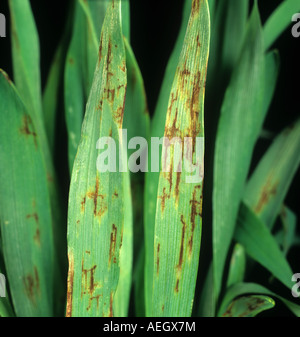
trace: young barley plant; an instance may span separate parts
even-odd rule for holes
[[[262,20],[263,1],[242,0],[182,0],[181,22],[176,41],[168,61],[153,112],[148,108],[149,98],[132,42],[132,15],[135,2],[127,0],[69,0],[63,29],[44,87],[41,78],[40,42],[31,0],[7,0],[9,11],[9,25],[0,35],[10,37],[12,74],[0,71],[0,317],[68,316],[105,317],[145,316],[150,317],[253,317],[259,314],[277,316],[274,305],[294,316],[300,316],[297,261],[300,239],[297,218],[300,212],[289,193],[296,186],[300,160],[300,128],[299,111],[291,121],[280,112],[280,128],[273,133],[266,129],[266,118],[273,119],[281,69],[280,55],[286,51],[272,48],[294,19],[293,35],[297,35],[297,17],[300,7],[298,0],[278,1],[278,6]],[[6,18],[1,14],[1,29]]]

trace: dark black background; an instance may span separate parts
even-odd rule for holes
[[[131,43],[142,72],[146,88],[150,113],[153,114],[165,68],[176,39],[180,24],[183,0],[131,0]],[[281,61],[281,66],[278,84],[272,104],[265,123],[265,128],[277,133],[294,120],[300,113],[299,95],[300,67],[300,39],[293,38],[291,34],[292,24],[277,41],[273,47],[279,49]],[[57,45],[64,28],[68,6],[68,1],[31,0],[32,6],[36,21],[40,39],[42,84],[45,85],[49,67]],[[13,78],[11,62],[9,16],[7,0],[0,0],[0,12],[6,15],[7,21],[7,38],[0,38],[0,66]],[[300,173],[299,170],[290,189],[286,202],[300,218],[299,196]],[[266,19],[282,0],[273,0],[271,1],[258,1],[262,20],[263,24]],[[256,147],[253,159],[254,165],[268,146],[268,142],[260,141]],[[292,250],[290,259],[294,272],[300,272],[299,259],[299,250]],[[262,270],[258,269],[257,273],[261,273],[258,277],[267,277]],[[206,113],[205,118],[210,126],[210,116]],[[210,137],[209,128],[206,132],[206,137]],[[284,310],[280,313],[287,314]]]

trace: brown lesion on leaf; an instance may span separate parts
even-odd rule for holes
[[[159,274],[159,264],[160,260],[159,256],[160,248],[160,243],[158,243],[157,248],[157,252],[156,267],[156,273],[158,277]]]
[[[196,39],[197,44],[197,48],[201,48],[201,46],[199,34],[197,34]]]
[[[37,228],[34,236],[34,240],[37,245],[40,246],[41,243],[40,238],[40,232],[39,228]]]
[[[189,256],[191,255],[193,246],[193,237],[196,224],[196,216],[198,216],[202,217],[202,201],[203,197],[202,195],[201,186],[197,184],[194,188],[193,195],[192,199],[190,200],[191,210],[190,221],[192,226],[191,229],[191,236],[188,242],[189,250]],[[200,196],[198,199],[199,192],[197,191],[200,191]]]
[[[203,1],[201,0],[193,0],[192,5],[191,17],[192,16],[194,16],[198,14],[200,9],[200,1]]]
[[[122,105],[117,108],[113,113],[113,119],[120,129],[122,128],[124,112],[125,108],[126,95],[127,85],[124,85],[125,91],[124,97]]]
[[[108,317],[113,317],[113,292],[111,292],[110,295],[110,302],[109,309],[109,313]]]
[[[33,219],[37,227],[35,233],[33,237],[35,243],[39,246],[40,246],[40,236],[39,221],[39,217],[37,213],[35,212],[32,214],[28,214],[26,217],[26,219]]]
[[[86,309],[88,312],[91,309],[92,303],[96,301],[96,306],[98,310],[99,307],[99,303],[100,297],[104,296],[101,294],[99,294],[95,296],[91,296],[89,299],[89,303],[87,308]]]
[[[109,264],[110,264],[113,257],[114,257],[115,253],[117,238],[117,228],[114,223],[113,225],[112,223],[112,231],[110,237],[110,241],[109,258]]]
[[[119,107],[114,111],[113,116],[114,120],[119,127],[121,127],[123,122],[124,108],[124,106],[121,106]]]
[[[170,199],[170,193],[167,193],[166,191],[166,187],[163,187],[163,190],[162,195],[160,195],[159,194],[158,199],[161,199],[161,207],[162,213],[164,212],[166,199]]]
[[[93,212],[95,217],[97,217],[101,218],[104,213],[106,212],[107,208],[107,207],[103,200],[105,199],[105,195],[99,193],[99,189],[100,181],[98,176],[97,175],[96,180],[95,187],[93,191],[89,191],[86,195],[86,197],[92,200],[94,205],[94,207]],[[98,207],[99,205],[99,199],[103,202],[100,202],[100,208]],[[83,199],[84,203],[86,202],[85,199]]]
[[[73,254],[69,253],[68,255],[69,267],[68,273],[67,288],[67,300],[66,317],[71,317],[72,315],[73,294],[74,273],[74,259]]]
[[[86,196],[85,195],[82,199],[81,204],[81,212],[83,213],[85,209],[86,200]]]
[[[84,266],[84,260],[82,260],[82,273],[81,292],[81,298],[82,296],[87,294],[91,297],[93,296],[96,289],[100,288],[100,286],[95,280],[95,271],[97,267],[97,265],[95,265],[87,270]]]
[[[164,310],[165,306],[163,304],[162,306],[162,312],[164,312]]]
[[[109,36],[108,45],[107,57],[106,64],[106,82],[108,86],[110,80],[113,75],[114,77],[114,75],[110,70],[111,65],[112,61],[112,46],[111,39]]]
[[[40,285],[38,271],[36,267],[35,265],[33,274],[29,274],[24,277],[23,278],[23,282],[26,294],[30,301],[34,304],[36,304],[37,296],[40,295]]]
[[[100,42],[98,54],[98,66],[99,68],[103,55],[102,56],[103,45],[103,33],[101,33]]]
[[[36,212],[32,214],[28,214],[26,217],[26,219],[32,219],[30,218],[35,219],[33,220],[37,223],[35,224],[39,224],[39,218],[37,213]]]
[[[175,293],[178,293],[179,291],[179,281],[178,277],[176,281],[175,290],[174,288]]]
[[[112,105],[115,99],[115,90],[114,88],[106,87],[108,88],[104,88],[104,98],[108,100]]]
[[[176,204],[178,204],[179,198],[179,194],[180,190],[179,190],[181,175],[182,172],[178,171],[177,173],[176,171],[176,179],[175,190],[175,194]]]
[[[37,136],[36,132],[33,131],[34,128],[31,117],[27,114],[23,116],[22,121],[22,125],[20,129],[21,134],[22,134],[28,137],[31,136],[33,137],[33,139],[36,149],[38,145],[37,142]]]
[[[186,227],[186,221],[185,223],[184,218],[182,214],[180,220],[182,224],[181,242],[180,247],[179,259],[177,267],[176,267],[179,272],[181,271],[183,262],[184,244],[185,239]]]
[[[102,111],[103,109],[103,100],[101,99],[96,107],[96,111]]]
[[[112,200],[117,199],[119,196],[118,192],[116,191],[118,190],[115,190],[112,196]]]
[[[184,90],[185,85],[188,83],[188,80],[191,74],[190,70],[187,67],[187,59],[186,57],[185,62],[182,68],[179,72],[179,83],[181,91],[183,92]]]
[[[175,92],[171,92],[171,96],[168,108],[168,111],[170,114],[173,109],[174,104],[178,99],[178,88],[175,94],[173,93]]]
[[[260,213],[267,204],[271,198],[277,194],[277,192],[278,182],[274,183],[273,184],[270,177],[267,181],[260,194],[260,197],[255,207],[255,213]]]
[[[119,67],[121,71],[125,73],[126,71],[126,64],[124,60],[122,63],[122,66]]]
[[[169,118],[168,118],[165,129],[165,137],[166,137],[170,140],[175,137],[179,137],[182,138],[182,134],[180,128],[176,126],[177,122],[178,112],[178,108],[176,108],[176,111],[174,117],[172,121],[172,125],[170,122],[171,122]]]

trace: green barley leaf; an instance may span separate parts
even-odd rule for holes
[[[264,26],[264,36],[265,46],[266,50],[270,48],[277,39],[291,24],[292,18],[294,14],[300,12],[300,5],[298,0],[284,0],[274,11],[270,16],[266,22]]]
[[[257,295],[251,295],[249,296],[245,296],[239,297],[233,300],[222,315],[222,317],[255,317],[260,313],[267,310],[271,309],[276,305],[273,299],[267,296]]]
[[[240,54],[245,32],[248,15],[249,0],[228,0],[219,2],[215,10],[215,21],[212,27],[211,50],[211,56],[209,60],[208,73],[208,82],[207,84],[211,91],[211,95],[215,95],[216,88],[220,86],[226,85],[228,80]]]
[[[192,0],[185,0],[182,21],[179,34],[165,71],[164,77],[151,126],[151,137],[163,137],[168,106],[171,90],[183,43],[186,32],[192,4]],[[146,173],[145,182],[145,196],[144,200],[145,206],[144,216],[145,240],[145,297],[146,311],[147,315],[150,315],[152,292],[153,262],[154,246],[154,230],[156,206],[157,192],[159,176],[159,172],[149,172]],[[149,162],[151,160],[149,156]]]
[[[228,288],[232,285],[239,282],[242,282],[244,278],[244,274],[246,269],[246,261],[245,250],[243,246],[238,243],[234,245],[234,247],[230,262],[229,270],[226,287]]]
[[[248,255],[258,262],[268,270],[287,287],[291,288],[291,276],[293,273],[284,255],[280,249],[275,239],[267,227],[253,211],[244,204],[242,202],[240,209],[237,225],[234,236],[236,241],[243,245]]]
[[[52,226],[51,205],[48,189],[48,174],[42,152],[41,139],[33,120],[16,92],[14,87],[5,73],[1,71],[0,78],[0,123],[1,127],[0,138],[1,149],[0,154],[1,171],[0,182],[0,188],[2,197],[0,203],[0,218],[3,249],[8,281],[14,306],[17,316],[52,316],[54,312],[54,290],[57,274]],[[57,301],[61,300],[56,297]]]
[[[121,167],[114,167],[116,156],[120,157],[123,163],[125,158],[122,146],[124,140],[119,136],[119,131],[122,127],[126,88],[126,71],[125,52],[120,19],[121,2],[115,0],[110,2],[104,21],[101,35],[98,59],[93,83],[86,109],[78,151],[74,164],[71,182],[69,198],[68,231],[68,251],[69,263],[67,305],[67,316],[112,316],[114,312],[114,299],[118,284],[119,275],[120,251],[127,226],[126,222],[130,216],[131,208],[127,204],[131,197],[128,190],[129,172],[121,172]],[[114,154],[114,144],[118,150]]]
[[[280,212],[280,217],[282,224],[282,228],[276,235],[277,240],[280,244],[282,248],[284,254],[287,255],[291,247],[296,243],[296,239],[297,217],[295,213],[287,207],[283,205]]]
[[[129,141],[135,137],[141,137],[147,140],[149,139],[150,130],[150,122],[148,110],[146,94],[142,75],[128,40],[124,38],[126,53],[127,77],[127,87],[124,117],[123,128],[127,133],[127,137]],[[136,269],[143,273],[143,269],[138,266],[138,259],[140,259],[142,248],[145,242],[141,239],[144,237],[143,218],[143,206],[144,184],[144,173],[140,172],[132,173],[131,174],[131,182],[134,226],[133,230],[134,256],[134,272],[135,277],[133,285],[134,289],[143,289],[144,278],[143,275],[137,275],[138,271]],[[135,296],[135,301],[139,307],[144,307],[144,291]],[[124,260],[127,264],[130,263],[129,253],[124,248],[123,252],[127,255]],[[133,145],[133,149],[128,149],[128,157],[130,157],[137,149]],[[146,152],[146,148],[138,150]],[[122,279],[122,274],[120,271],[120,282]],[[124,295],[120,293],[120,297],[123,299]],[[139,261],[139,265],[143,264]],[[126,266],[124,270],[128,269]]]
[[[162,170],[159,176],[158,194],[155,223],[153,274],[152,316],[191,316],[199,260],[202,220],[202,198],[203,160],[204,144],[198,141],[204,139],[204,96],[210,37],[210,23],[207,0],[193,0],[191,14],[183,46],[171,91],[164,135],[164,148],[162,152]],[[166,149],[166,143],[174,137],[178,143]],[[186,142],[186,137],[190,138],[192,146],[188,149],[184,144],[188,146]],[[194,170],[191,174],[191,164],[195,165]],[[184,148],[184,152],[180,154],[179,148]]]
[[[263,97],[264,83],[261,79],[264,72],[264,51],[262,37],[262,32],[258,10],[255,5],[248,24],[247,31],[238,64],[235,69],[223,101],[216,139],[214,161],[213,216],[213,250],[215,295],[217,300],[220,292],[225,261],[233,235],[240,202],[245,182],[248,172],[255,143],[259,135],[264,118],[263,103]]]
[[[279,300],[292,312],[298,317],[300,317],[300,306],[282,297],[262,286],[258,284],[252,283],[237,283],[228,289],[222,301],[222,303],[218,312],[218,316],[222,316],[225,312],[228,307],[233,300],[238,297],[247,294],[254,294],[258,295],[260,294],[273,297]]]
[[[213,293],[214,292],[213,281],[213,268],[212,263],[210,263],[207,274],[206,275],[203,287],[201,291],[200,299],[197,312],[197,316],[200,317],[214,317],[215,315],[215,305]]]
[[[78,2],[76,2],[74,12],[75,10],[72,36],[69,48],[67,54],[64,76],[64,96],[66,121],[68,136],[68,159],[70,172],[72,170],[74,159],[76,154],[81,132],[81,128],[87,96],[86,87],[85,88],[86,83],[83,74],[86,73],[85,64],[85,35],[86,29],[85,15]]]
[[[12,54],[13,66],[14,82],[20,95],[26,106],[29,110],[33,111],[35,115],[39,120],[43,121],[40,71],[40,61],[39,38],[29,0],[9,0],[11,20],[12,38]]]
[[[71,25],[70,21],[72,16],[70,15],[68,18],[65,30],[60,40],[54,55],[50,68],[45,87],[43,94],[43,108],[45,125],[48,141],[51,153],[53,154],[55,149],[56,141],[56,137],[59,129],[57,124],[60,117],[61,112],[60,107],[63,94],[61,93],[63,88],[63,77],[66,55],[69,44]],[[73,12],[73,7],[72,9],[70,5],[69,11]]]
[[[290,126],[286,128],[275,138],[270,147],[257,166],[248,183],[244,195],[244,202],[257,214],[261,221],[271,228],[281,209],[281,206],[285,198],[295,174],[300,164],[300,119]]]

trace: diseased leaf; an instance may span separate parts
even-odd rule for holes
[[[281,206],[285,198],[291,183],[300,163],[300,119],[290,126],[284,129],[276,138],[272,143],[270,147],[257,166],[248,183],[244,195],[244,202],[257,214],[261,221],[271,228],[281,209]]]
[[[12,84],[5,73],[1,71],[0,78],[0,123],[1,127],[0,138],[1,149],[0,154],[1,173],[0,178],[1,201],[0,206],[0,214],[1,232],[6,269],[14,306],[17,316],[54,316],[54,309],[54,281],[57,277],[57,273],[54,246],[54,241],[52,225],[51,206],[48,187],[48,178],[40,141],[40,137],[33,120],[17,94]]]
[[[232,238],[238,213],[239,205],[250,164],[253,150],[265,116],[263,108],[263,98],[264,84],[261,80],[264,72],[264,51],[262,37],[262,32],[258,10],[255,4],[250,18],[241,54],[223,101],[216,139],[214,159],[213,216],[213,252],[215,296],[217,301],[221,288],[225,261]]]
[[[129,172],[122,172],[118,169],[113,171],[111,166],[106,171],[102,169],[101,158],[105,146],[116,144],[120,158],[117,162],[119,165],[124,162],[126,154],[123,149],[124,141],[119,132],[122,127],[126,88],[127,82],[125,52],[120,19],[121,1],[111,1],[104,20],[101,36],[98,59],[92,87],[86,109],[78,151],[74,164],[71,182],[69,200],[68,231],[68,250],[69,264],[67,304],[67,316],[112,316],[114,312],[114,300],[119,278],[120,251],[127,226],[126,222],[130,216],[131,209],[128,205],[128,186]],[[114,156],[114,151],[109,148],[104,152]],[[113,156],[111,164],[115,160]]]
[[[222,317],[254,317],[260,313],[267,310],[271,309],[276,305],[273,299],[269,297],[260,295],[252,295],[250,296],[245,296],[239,297],[231,302],[227,309],[222,315]]]
[[[152,310],[151,316],[191,316],[199,259],[202,219],[202,190],[204,142],[198,141],[204,138],[204,95],[209,48],[210,25],[207,1],[193,0],[191,14],[172,88],[167,113],[161,162],[162,169],[159,176],[158,192],[155,223]],[[180,142],[169,148],[166,143],[171,142],[172,138]],[[195,165],[194,172],[191,171],[191,165]],[[186,145],[189,137],[191,146]],[[179,154],[178,144],[183,152]]]
[[[159,172],[152,172],[150,170],[146,173],[145,180],[144,218],[145,240],[145,295],[146,315],[149,316],[151,311],[152,291],[153,267],[154,243],[154,232],[157,192],[159,176]],[[180,30],[177,40],[165,71],[163,82],[160,91],[151,125],[151,137],[163,137],[170,94],[183,43],[187,28],[188,22],[190,16],[192,4],[192,0],[185,0],[184,4],[184,8]],[[149,150],[149,158],[148,162],[151,162],[151,155]]]
[[[269,296],[277,298],[279,300],[286,306],[298,317],[300,317],[300,306],[292,302],[287,300],[273,292],[262,286],[258,284],[252,283],[237,283],[228,289],[225,295],[217,315],[220,316],[226,311],[226,309],[229,305],[236,297],[247,294],[260,294]]]

